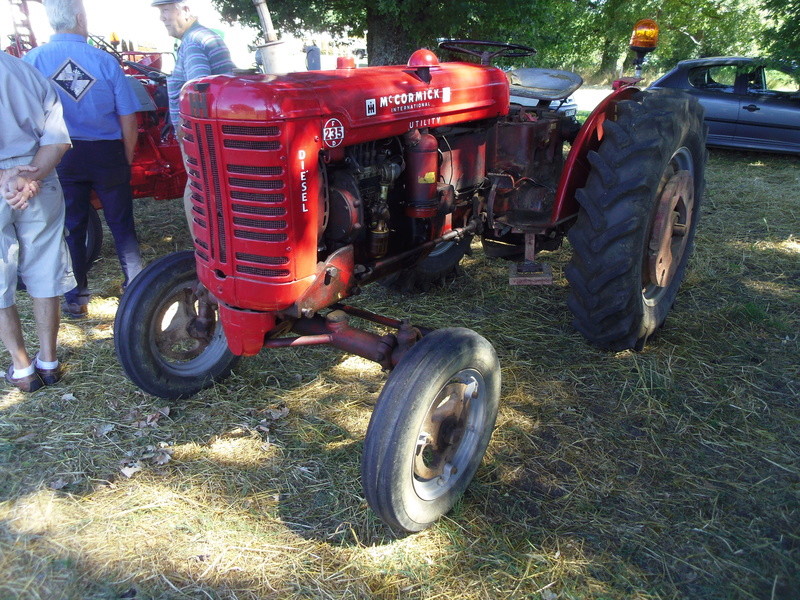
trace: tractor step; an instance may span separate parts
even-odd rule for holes
[[[519,262],[511,263],[509,270],[510,274],[509,281],[510,285],[552,285],[553,281],[552,268],[549,264],[536,262],[536,234],[529,232],[525,232],[525,259]]]
[[[511,263],[509,270],[509,281],[510,285],[553,285],[553,277],[552,268],[549,264],[530,261],[523,261],[516,263]]]

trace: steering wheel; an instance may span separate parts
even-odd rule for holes
[[[446,40],[439,42],[438,47],[452,52],[465,54],[478,57],[481,65],[487,65],[491,64],[491,60],[497,57],[501,57],[516,58],[530,56],[536,54],[536,49],[524,45],[507,43],[476,40],[461,39],[459,40]]]

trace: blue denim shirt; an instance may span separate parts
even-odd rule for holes
[[[54,86],[60,96],[64,111],[64,116],[71,138],[77,140],[110,140],[123,139],[119,116],[133,114],[139,109],[139,103],[127,80],[117,59],[109,53],[89,45],[82,35],[68,33],[61,33],[51,36],[50,41],[28,52],[23,59],[37,68]]]

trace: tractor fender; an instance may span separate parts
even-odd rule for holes
[[[626,86],[614,91],[601,101],[586,120],[577,135],[565,162],[560,178],[555,197],[551,223],[561,223],[576,216],[578,211],[578,205],[575,199],[575,194],[577,190],[585,185],[590,169],[588,155],[590,151],[597,150],[603,138],[603,124],[607,117],[614,120],[617,102],[631,98],[640,91],[636,86]]]

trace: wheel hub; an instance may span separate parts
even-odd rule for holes
[[[162,356],[171,361],[184,362],[195,359],[205,351],[209,344],[213,333],[215,321],[213,309],[202,295],[197,295],[195,290],[187,287],[180,290],[165,302],[156,320],[154,335],[154,342]]]
[[[466,381],[451,381],[440,392],[432,404],[418,435],[413,467],[415,479],[420,483],[425,482],[445,487],[459,472],[459,461],[456,457],[464,437],[470,425],[471,400],[478,394],[479,384],[473,377]]]
[[[646,283],[661,287],[668,286],[677,270],[687,244],[689,230],[693,216],[694,194],[694,184],[692,174],[686,170],[681,170],[674,173],[667,181],[659,198],[648,247],[648,254]]]

